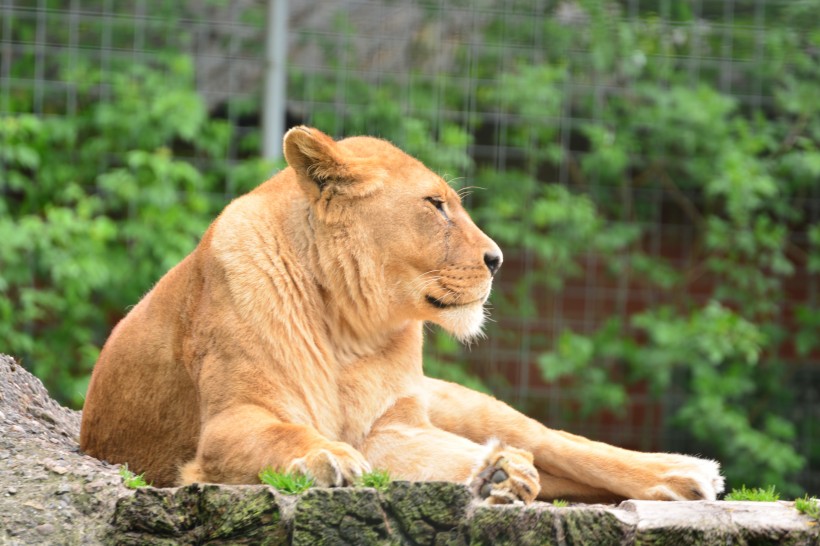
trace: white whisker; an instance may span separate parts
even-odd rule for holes
[[[464,179],[466,177],[460,176],[459,176],[448,179],[448,175],[445,173],[442,177],[448,185],[452,186],[457,182]]]
[[[482,187],[476,186],[466,186],[461,188],[456,192],[460,199],[464,199],[474,192],[468,190],[476,190],[474,189],[483,190],[487,189]]]

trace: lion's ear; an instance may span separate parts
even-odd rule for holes
[[[295,171],[302,187],[313,199],[318,199],[326,188],[331,189],[324,195],[338,197],[361,197],[371,194],[381,188],[386,175],[378,155],[361,157],[341,146],[330,137],[317,129],[304,126],[291,128],[284,136],[284,155],[288,163]]]
[[[320,191],[329,183],[352,181],[353,174],[348,167],[349,160],[333,139],[317,129],[304,126],[298,126],[289,130],[284,137],[284,156],[288,163],[301,179],[312,181]]]

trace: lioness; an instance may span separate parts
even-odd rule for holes
[[[159,487],[196,482],[255,483],[263,467],[307,473],[321,486],[344,486],[372,468],[387,469],[394,479],[462,481],[488,503],[530,502],[537,497],[593,501],[621,499],[714,499],[724,486],[717,463],[688,456],[632,452],[547,428],[495,399],[454,384],[425,377],[422,368],[423,324],[430,320],[465,341],[480,333],[493,277],[503,258],[498,246],[475,226],[447,182],[383,139],[356,137],[335,141],[315,128],[295,127],[284,136],[284,154],[289,167],[227,207],[207,231],[195,250],[162,278],[113,330],[94,369],[83,413],[80,447],[89,455],[130,466]]]

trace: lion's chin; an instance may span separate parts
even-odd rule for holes
[[[440,311],[436,321],[440,326],[449,332],[461,342],[467,344],[476,339],[484,336],[483,329],[483,325],[486,317],[482,302],[476,302],[472,304],[455,307],[447,308]]]

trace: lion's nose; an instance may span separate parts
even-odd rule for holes
[[[502,256],[500,252],[491,251],[484,254],[484,262],[488,268],[493,277],[499,269],[501,265],[502,261]]]

